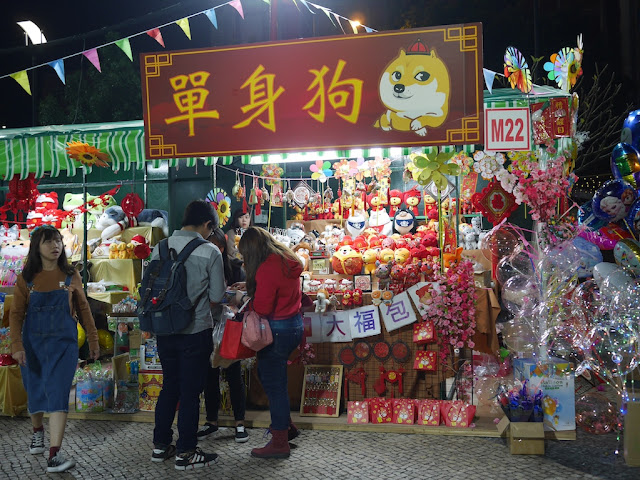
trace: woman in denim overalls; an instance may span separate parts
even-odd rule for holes
[[[61,472],[73,467],[75,463],[74,459],[66,458],[59,452],[65,428],[69,402],[69,394],[78,359],[77,323],[72,314],[71,297],[75,302],[89,336],[91,358],[96,359],[99,355],[96,330],[82,286],[79,274],[67,261],[61,235],[53,226],[43,226],[34,230],[25,267],[17,282],[10,317],[13,356],[21,366],[23,383],[28,396],[28,407],[34,431],[29,453],[39,454],[44,452],[44,438],[43,413],[50,413],[51,448],[47,468],[47,472]]]

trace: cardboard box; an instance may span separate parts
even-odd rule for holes
[[[527,380],[531,389],[540,388],[543,392],[544,431],[560,431],[575,430],[575,401],[574,370],[572,362],[557,358],[550,358],[544,362],[539,362],[535,359],[529,358],[521,358],[513,360],[514,378],[520,380]]]
[[[474,270],[474,282],[476,287],[483,288],[490,288],[492,280],[491,271],[492,273],[491,252],[488,250],[484,250],[479,249],[475,250],[463,250],[462,256],[476,262],[482,266],[483,270],[480,271]]]
[[[518,455],[545,455],[545,437],[543,424],[539,422],[511,422],[506,416],[496,425],[501,436],[506,438],[511,454]]]

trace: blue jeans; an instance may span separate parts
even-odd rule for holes
[[[290,318],[283,320],[269,320],[273,336],[272,344],[257,352],[258,366],[258,375],[269,401],[269,405],[271,417],[271,430],[287,430],[289,426],[290,410],[290,405],[287,384],[287,362],[290,355],[301,342],[303,333],[302,317],[299,313]]]
[[[161,447],[171,445],[173,433],[171,428],[179,401],[178,422],[178,438],[176,445],[178,453],[193,451],[197,445],[197,434],[199,418],[199,397],[205,385],[210,356],[213,349],[212,328],[198,333],[182,335],[157,336],[158,351],[163,371],[163,386],[156,405],[155,414],[154,445]]]

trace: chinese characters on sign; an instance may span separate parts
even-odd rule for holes
[[[414,323],[417,319],[407,292],[403,292],[394,296],[393,301],[390,305],[380,305],[380,310],[384,323],[385,327],[388,332],[392,331],[404,326]]]
[[[349,323],[351,327],[351,333],[353,338],[363,338],[381,333],[381,326],[378,309],[376,306],[365,306],[357,309],[347,310],[349,318]]]
[[[173,96],[176,107],[181,114],[173,117],[165,118],[166,125],[169,125],[181,121],[188,121],[189,129],[189,136],[194,136],[194,120],[197,118],[208,118],[219,119],[219,114],[217,110],[205,111],[198,111],[203,109],[207,98],[210,92],[203,88],[210,74],[207,72],[199,71],[186,75],[178,75],[169,79],[171,86],[176,93]],[[195,88],[187,89],[187,88],[189,82]]]
[[[351,330],[349,326],[348,317],[345,311],[338,311],[325,314],[319,314],[322,324],[323,342],[348,342],[352,340]]]

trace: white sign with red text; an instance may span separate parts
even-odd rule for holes
[[[495,109],[487,108],[485,111],[485,139],[484,146],[485,151],[525,151],[531,149],[531,145],[530,112],[528,108],[501,108]]]

